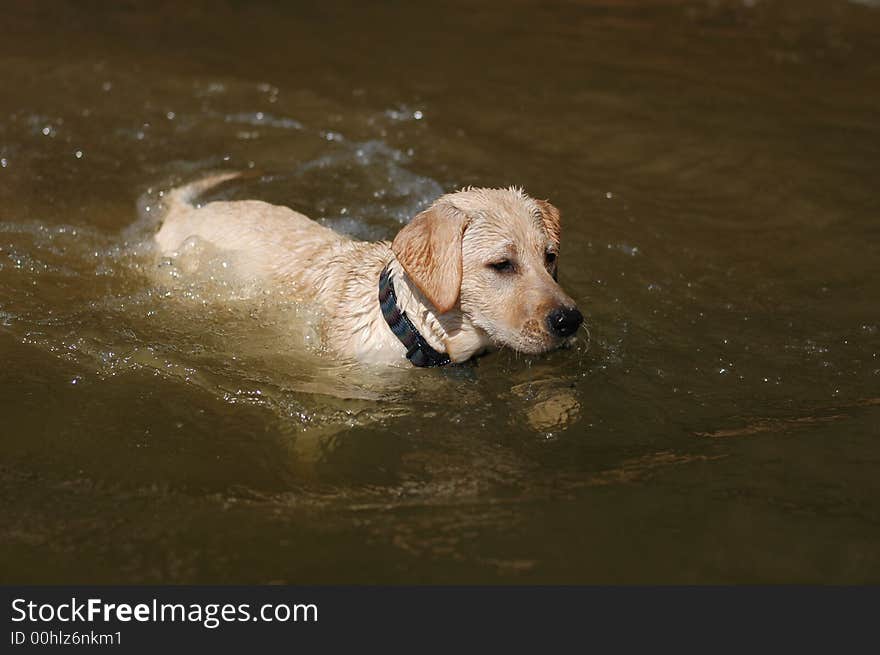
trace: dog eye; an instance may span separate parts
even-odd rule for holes
[[[545,255],[545,260],[547,265],[552,265],[556,262],[557,256],[557,254],[553,252],[547,252]]]
[[[504,259],[497,262],[491,263],[490,262],[489,267],[499,272],[507,273],[514,271],[514,266],[512,262],[508,259]]]

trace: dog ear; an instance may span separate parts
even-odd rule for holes
[[[539,209],[544,227],[556,247],[560,245],[561,232],[560,213],[558,208],[545,200],[535,200]]]
[[[462,239],[467,220],[467,216],[448,203],[436,204],[419,214],[400,230],[392,243],[392,251],[409,277],[440,313],[445,313],[453,308],[459,297],[462,275]]]

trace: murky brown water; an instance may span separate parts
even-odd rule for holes
[[[866,1],[465,3],[421,9],[394,2],[368,11],[356,3],[164,2],[88,3],[7,1],[0,30],[0,582],[880,582],[880,201],[880,9]],[[217,168],[251,168],[262,173],[224,189],[224,197],[257,198],[290,205],[364,238],[384,238],[439,193],[464,185],[520,185],[564,210],[562,282],[588,315],[593,344],[532,359],[499,352],[460,369],[402,371],[350,367],[319,357],[306,310],[271,296],[245,294],[225,282],[219,269],[193,278],[171,265],[158,273],[148,245],[159,190]]]

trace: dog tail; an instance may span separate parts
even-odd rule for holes
[[[175,188],[165,194],[166,213],[170,214],[178,210],[191,206],[194,200],[207,191],[229,180],[237,178],[241,176],[243,172],[233,171],[227,171],[212,175]]]

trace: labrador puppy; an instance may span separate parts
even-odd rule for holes
[[[239,174],[227,172],[173,190],[166,195],[166,212],[155,239],[162,254],[172,257],[191,238],[201,239],[230,254],[238,273],[261,284],[286,287],[317,308],[323,319],[322,331],[326,346],[340,356],[371,363],[426,366],[463,362],[496,346],[532,354],[548,351],[572,340],[583,319],[573,300],[558,286],[557,275],[560,241],[560,212],[548,202],[531,198],[519,189],[469,188],[443,196],[405,225],[391,242],[364,242],[341,235],[286,207],[253,200],[210,203],[197,207],[190,203],[200,194]]]

